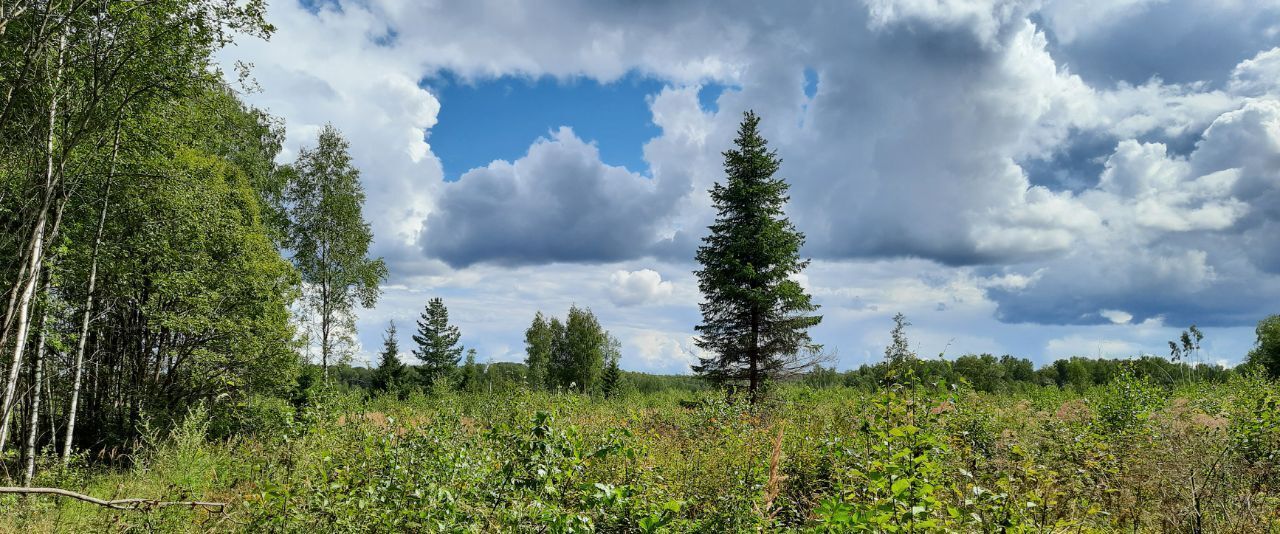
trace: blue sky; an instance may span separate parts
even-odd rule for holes
[[[1249,351],[1255,322],[1280,308],[1280,90],[1280,1],[1128,0],[819,1],[801,7],[749,0],[726,12],[717,2],[507,2],[424,3],[401,0],[271,4],[267,18],[280,29],[269,42],[245,40],[221,53],[224,66],[249,62],[260,88],[244,97],[286,122],[286,162],[329,121],[345,133],[366,186],[375,253],[387,259],[392,273],[378,306],[359,315],[357,362],[374,352],[387,321],[410,325],[428,298],[441,295],[481,360],[522,360],[522,332],[537,310],[560,315],[572,304],[591,307],[622,341],[625,369],[684,373],[698,355],[691,336],[699,315],[693,252],[713,216],[705,190],[722,177],[721,160],[743,111],[754,108],[793,188],[789,214],[808,239],[803,252],[815,260],[799,281],[811,291],[826,317],[814,333],[846,369],[879,359],[896,311],[909,316],[911,340],[921,354],[1011,353],[1043,363],[1070,355],[1122,357],[1167,352],[1165,343],[1193,322],[1205,328],[1205,360],[1234,365]]]
[[[535,78],[513,75],[467,80],[449,71],[442,71],[422,80],[421,84],[441,102],[438,125],[430,130],[427,139],[443,167],[446,181],[455,181],[465,172],[497,160],[513,161],[524,156],[531,142],[540,137],[548,137],[561,126],[570,125],[577,135],[596,144],[602,162],[643,173],[649,170],[642,151],[643,144],[662,133],[653,122],[649,107],[650,97],[663,89],[665,81],[632,72],[619,79],[606,82],[584,77],[561,79],[549,76]],[[716,100],[727,86],[708,81],[701,85],[697,95],[702,109],[711,112],[718,110]],[[816,89],[816,72],[806,69],[806,91],[811,95]]]
[[[558,79],[551,77],[532,78],[512,76],[466,81],[446,71],[423,81],[422,85],[441,101],[439,125],[428,133],[428,142],[444,167],[446,181],[455,180],[468,169],[485,166],[495,159],[513,161],[524,155],[533,139],[547,136],[561,125],[571,125],[580,138],[597,141],[601,162],[640,171],[648,169],[642,154],[642,144],[662,133],[652,122],[646,99],[663,88],[662,81],[631,75],[604,84],[589,78]]]

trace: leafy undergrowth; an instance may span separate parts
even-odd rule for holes
[[[1263,380],[1243,378],[1222,385],[1186,385],[1170,391],[1124,375],[1112,384],[1077,393],[1052,388],[1017,394],[978,394],[962,388],[899,384],[874,391],[781,387],[767,405],[751,409],[709,392],[695,401],[670,393],[608,399],[535,393],[371,399],[332,395],[257,436],[209,441],[210,415],[198,410],[167,436],[155,437],[126,471],[87,467],[82,459],[66,469],[47,468],[36,484],[73,489],[98,496],[226,501],[232,505],[223,515],[185,508],[125,513],[46,497],[0,497],[0,532],[96,531],[396,532],[401,531],[688,532],[792,531],[953,532],[1108,532],[1112,531],[1263,532],[1280,528],[1276,464],[1280,446],[1279,387]]]

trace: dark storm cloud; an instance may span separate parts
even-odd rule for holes
[[[1185,83],[1201,81],[1224,82],[1235,64],[1279,43],[1276,30],[1280,25],[1280,5],[1266,0],[1243,2],[1225,2],[1218,0],[1171,0],[1152,2],[1136,2],[1137,6],[1106,21],[1100,21],[1092,28],[1070,28],[1070,32],[1083,32],[1065,42],[1056,37],[1053,51],[1063,64],[1092,84],[1109,85],[1122,81],[1138,85],[1156,76],[1168,83]],[[1048,27],[1051,36],[1055,38],[1055,20],[1049,16]]]

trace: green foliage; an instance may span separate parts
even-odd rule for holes
[[[622,377],[619,365],[620,355],[617,350],[618,343],[615,339],[611,339],[610,344],[611,351],[607,357],[607,362],[601,376],[601,385],[600,389],[602,394],[607,397],[612,397],[620,391],[622,384]]]
[[[484,370],[482,366],[476,362],[476,353],[475,349],[468,349],[466,355],[465,363],[460,372],[459,382],[458,386],[461,391],[478,391],[483,384]]]
[[[551,387],[551,360],[555,345],[555,335],[548,320],[538,311],[525,334],[527,377],[529,388],[540,389]]]
[[[390,392],[397,393],[407,386],[406,379],[407,372],[406,367],[399,359],[399,350],[396,327],[394,321],[390,321],[384,336],[384,348],[379,354],[379,363],[372,373],[371,382],[371,389],[376,392]]]
[[[430,386],[438,381],[449,377],[456,368],[464,350],[459,344],[460,332],[457,327],[449,323],[448,311],[441,298],[431,298],[426,306],[417,323],[417,332],[412,337],[418,348],[412,352],[423,363],[418,373],[424,385]]]
[[[1106,385],[1092,406],[1096,412],[1096,420],[1105,433],[1122,435],[1136,433],[1145,429],[1152,414],[1162,406],[1166,393],[1145,380],[1136,377],[1127,370],[1123,370],[1117,379]]]
[[[558,377],[559,385],[567,389],[583,392],[596,392],[600,386],[600,377],[604,367],[606,356],[611,350],[614,342],[589,309],[570,306],[565,324],[563,340],[553,358],[553,376]]]
[[[1280,393],[1274,383],[1255,376],[1246,379],[1243,398],[1246,409],[1231,421],[1230,431],[1233,448],[1247,463],[1266,469],[1274,469],[1280,465]]]
[[[1250,351],[1247,360],[1249,365],[1262,368],[1271,378],[1280,378],[1280,315],[1271,315],[1258,323],[1256,330],[1256,341],[1255,348]]]
[[[566,321],[562,322],[557,318],[546,319],[542,313],[538,312],[526,333],[526,362],[529,387],[536,389],[546,388],[591,393],[603,392],[605,385],[603,380],[608,364],[620,358],[620,343],[602,327],[591,310],[574,305],[570,307]]]
[[[92,494],[227,500],[232,505],[224,516],[188,510],[125,514],[78,503],[0,498],[0,530],[86,530],[113,519],[147,530],[382,532],[419,531],[691,532],[802,531],[938,532],[1177,531],[1217,531],[1269,531],[1279,526],[1275,454],[1280,440],[1275,406],[1276,384],[1257,377],[1169,390],[1130,374],[1080,394],[1054,386],[994,394],[926,383],[908,366],[874,393],[853,388],[781,385],[766,406],[736,403],[713,391],[692,395],[671,390],[616,399],[525,391],[457,393],[370,398],[324,385],[284,428],[219,440],[219,412],[195,409],[171,432],[156,431],[131,467],[112,470],[77,467],[45,470],[37,483],[80,489]]]
[[[372,307],[379,296],[379,285],[387,276],[384,261],[366,257],[372,238],[371,230],[362,213],[365,196],[359,177],[359,171],[352,165],[347,143],[333,125],[326,125],[320,132],[316,147],[302,149],[291,169],[291,178],[284,193],[290,223],[287,244],[292,253],[292,260],[309,288],[305,295],[309,310],[319,321],[319,337],[322,365],[327,370],[330,360],[339,361],[349,356],[356,304],[366,308]]]
[[[759,117],[748,111],[739,127],[734,149],[724,152],[726,181],[715,184],[709,193],[718,213],[695,257],[702,268],[696,272],[703,297],[701,323],[697,327],[699,347],[713,354],[694,367],[695,371],[715,383],[728,385],[745,384],[752,403],[759,400],[759,389],[767,380],[809,368],[812,356],[822,349],[811,340],[806,330],[822,321],[820,316],[810,314],[819,308],[793,277],[809,264],[798,255],[805,238],[784,215],[789,184],[774,175],[782,162],[758,131]]]

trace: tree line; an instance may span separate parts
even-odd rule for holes
[[[124,459],[143,425],[164,426],[200,402],[227,412],[262,397],[285,397],[297,384],[302,349],[318,340],[323,367],[344,353],[343,340],[350,338],[353,306],[373,304],[386,267],[366,255],[371,236],[361,212],[364,195],[341,134],[330,126],[290,164],[277,164],[285,134],[282,122],[243,103],[210,59],[236,38],[268,38],[275,29],[263,19],[262,0],[15,1],[0,7],[0,377],[0,468],[29,482],[40,450],[71,462],[82,450]],[[294,326],[315,323],[316,336]]]

